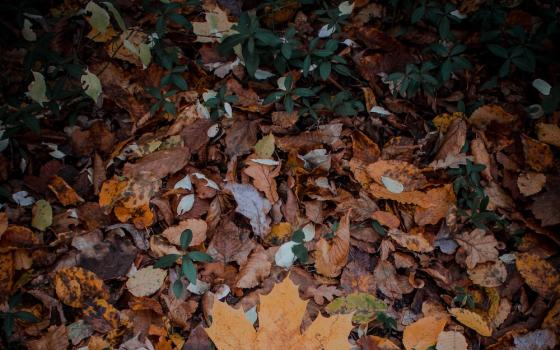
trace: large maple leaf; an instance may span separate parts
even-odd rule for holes
[[[327,318],[320,315],[314,321],[302,334],[300,330],[302,321],[308,301],[304,301],[299,298],[297,286],[287,277],[284,281],[276,285],[268,295],[264,295],[260,297],[259,326],[258,332],[245,317],[241,309],[236,310],[225,303],[215,300],[212,315],[212,325],[206,331],[219,350],[251,350],[256,349],[281,350],[327,350],[331,349],[336,350],[351,349],[347,338],[352,328],[352,314],[334,316]]]

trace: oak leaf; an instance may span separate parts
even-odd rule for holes
[[[317,272],[327,277],[337,277],[341,272],[347,261],[350,248],[350,218],[351,210],[348,210],[347,214],[342,218],[336,231],[335,235],[332,240],[329,241],[323,237],[317,242],[314,253],[315,261],[315,265]]]
[[[498,252],[496,248],[498,243],[492,233],[486,234],[486,230],[478,229],[474,229],[473,231],[460,234],[456,238],[457,243],[467,252],[466,264],[469,269],[473,269],[477,264],[490,261],[495,261],[498,257]]]
[[[492,330],[488,323],[482,316],[475,312],[471,311],[467,309],[457,308],[451,308],[449,311],[460,323],[474,330],[481,335],[487,337],[491,336]]]
[[[534,254],[528,253],[520,253],[516,255],[516,267],[529,287],[544,297],[550,297],[560,292],[560,278],[556,269],[549,262]]]
[[[206,331],[218,350],[248,350],[257,349],[280,350],[337,350],[350,349],[348,336],[352,328],[351,315],[338,315],[326,318],[321,315],[301,334],[300,329],[302,320],[306,310],[307,301],[300,300],[297,287],[287,276],[282,283],[276,284],[269,294],[260,296],[259,330],[255,331],[251,322],[246,319],[243,310],[230,308],[225,302],[215,301],[212,312],[212,325]]]
[[[429,316],[420,319],[406,327],[403,333],[403,344],[406,350],[426,350],[436,344],[439,335],[443,330],[446,324],[446,320],[442,318],[437,318],[434,316]]]

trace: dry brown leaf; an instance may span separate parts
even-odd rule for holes
[[[463,334],[455,331],[444,331],[439,334],[437,341],[436,348],[438,350],[468,350],[468,344]]]
[[[386,199],[394,200],[400,203],[407,204],[414,204],[424,208],[428,208],[431,206],[431,202],[424,192],[418,191],[413,191],[397,193],[390,192],[385,186],[380,185],[376,183],[371,183],[369,187],[370,193],[375,197]]]
[[[54,176],[50,182],[48,186],[55,195],[62,205],[66,206],[70,205],[74,205],[80,202],[84,201],[76,192],[73,188],[68,185],[62,178],[58,176]]]
[[[99,206],[103,209],[107,209],[112,208],[117,201],[121,199],[122,194],[128,185],[128,180],[121,181],[116,177],[111,179],[103,182],[99,195]]]
[[[528,253],[518,253],[516,256],[516,267],[529,287],[544,297],[551,297],[560,293],[560,277],[557,270],[549,262],[534,254]]]
[[[484,142],[480,137],[476,139],[472,140],[470,145],[474,163],[485,165],[485,169],[482,170],[481,174],[486,180],[491,181],[493,178],[490,171],[491,167],[491,159]]]
[[[476,229],[470,232],[465,232],[455,237],[457,242],[465,251],[467,253],[466,264],[469,269],[473,269],[478,263],[482,263],[490,261],[495,261],[498,257],[498,252],[496,248],[498,243],[492,233],[486,234],[486,231],[481,229]]]
[[[366,169],[367,165],[376,162],[380,156],[380,150],[377,144],[374,142],[364,134],[357,130],[352,133],[352,157],[349,163],[350,168],[355,178],[363,187],[367,187],[371,181]]]
[[[238,288],[252,288],[258,285],[264,279],[269,276],[272,265],[268,258],[268,256],[262,246],[257,246],[249,257],[247,261],[240,269],[235,286]]]
[[[408,277],[397,274],[395,267],[388,261],[380,260],[374,270],[374,276],[377,287],[383,294],[392,299],[401,299],[403,294],[407,294],[413,291],[414,287],[410,283]]]
[[[281,164],[274,168],[272,166],[249,162],[251,164],[246,168],[244,169],[244,173],[253,178],[253,185],[259,190],[263,192],[268,200],[272,203],[278,202],[279,197],[277,191],[277,186],[276,182],[275,177],[279,175],[281,168]]]
[[[402,339],[405,349],[410,350],[426,350],[436,344],[438,339],[438,335],[442,332],[446,324],[446,319],[439,319],[433,316],[429,316],[420,319],[406,327],[404,330]]]
[[[441,145],[434,159],[436,161],[440,160],[444,160],[449,157],[453,157],[458,156],[465,143],[467,134],[467,126],[465,121],[461,118],[454,118],[451,122],[447,129],[445,136]]]
[[[121,322],[120,319],[120,312],[105,299],[96,299],[92,302],[89,302],[83,312],[83,317],[86,322],[91,325],[94,330],[101,333],[105,333],[118,328]]]
[[[558,125],[554,124],[539,123],[536,127],[536,130],[539,141],[558,147],[560,147],[560,128]]]
[[[389,227],[391,229],[398,228],[400,225],[400,221],[398,217],[393,214],[393,213],[380,210],[373,212],[371,216],[372,221],[373,220],[377,220],[381,225]]]
[[[183,221],[182,221],[176,226],[169,227],[162,232],[162,235],[169,240],[169,242],[177,246],[180,246],[180,239],[182,232],[188,229],[192,230],[192,238],[191,242],[189,246],[196,246],[202,244],[206,240],[207,226],[206,221],[199,219],[188,219]]]
[[[148,173],[159,179],[171,174],[173,174],[182,169],[188,162],[190,158],[190,152],[188,148],[184,147],[176,147],[176,148],[157,151],[146,156],[134,164],[130,163],[125,164],[123,171],[124,175],[129,178],[138,177],[143,173]]]
[[[276,111],[272,113],[271,117],[273,124],[279,126],[283,128],[289,128],[293,126],[297,121],[299,117],[299,113],[296,111],[291,112],[291,113],[283,111]]]
[[[401,246],[407,249],[415,252],[426,253],[430,252],[434,250],[434,246],[430,242],[423,234],[422,230],[416,230],[416,232],[411,231],[410,233],[406,233],[398,229],[391,229],[388,233],[391,238]]]
[[[468,269],[469,278],[476,284],[485,287],[497,287],[501,285],[506,281],[507,275],[507,270],[505,265],[502,261],[498,260],[494,262],[490,262],[479,264],[473,269]]]
[[[542,327],[551,329],[557,332],[560,327],[560,299],[557,299],[555,303],[551,309],[548,312],[542,324]]]
[[[554,163],[554,155],[551,150],[549,145],[546,144],[531,138],[523,134],[522,136],[523,152],[524,150],[525,161],[532,169],[538,172],[543,172],[552,167]]]
[[[544,174],[530,171],[528,172],[520,174],[517,179],[517,185],[520,192],[522,194],[525,196],[530,196],[535,194],[541,191],[544,186],[546,182],[546,177]]]
[[[475,110],[471,115],[469,119],[469,123],[479,129],[484,130],[491,124],[494,123],[502,125],[507,125],[513,123],[517,118],[505,111],[502,107],[495,105],[484,105]]]
[[[66,350],[69,345],[68,333],[67,329],[65,325],[59,326],[53,326],[49,328],[47,334],[41,338],[37,340],[29,341],[27,344],[27,348],[30,350]]]
[[[383,185],[382,177],[387,177],[399,182],[403,185],[405,192],[408,192],[420,189],[427,185],[427,181],[425,177],[418,168],[413,165],[406,162],[395,160],[378,160],[378,161],[367,166],[367,172],[370,177],[379,184]]]
[[[415,209],[414,218],[415,221],[418,225],[423,226],[429,224],[435,225],[448,214],[449,208],[457,201],[451,184],[447,184],[443,186],[431,189],[425,193],[425,197],[429,200],[430,204],[428,207],[422,207],[420,206]]]
[[[335,124],[331,124],[319,126],[318,130],[305,132],[295,136],[288,136],[276,138],[278,148],[284,151],[287,151],[303,149],[311,149],[324,144],[327,145],[332,145],[339,141],[342,130],[342,124],[337,123]]]
[[[306,290],[306,294],[312,296],[315,302],[319,305],[323,305],[325,300],[329,301],[333,301],[334,296],[339,296],[344,295],[342,291],[338,290],[336,286],[332,286],[320,285],[319,287],[309,286]]]
[[[491,326],[495,328],[497,328],[501,326],[503,322],[507,319],[511,311],[512,306],[510,302],[506,299],[502,298],[496,311],[491,320]]]
[[[255,331],[252,325],[245,317],[241,309],[236,310],[230,307],[225,303],[215,300],[212,312],[212,325],[206,331],[219,350],[246,350],[259,349],[282,350],[337,350],[350,349],[348,336],[352,328],[351,315],[338,315],[326,318],[319,314],[318,318],[301,334],[300,327],[308,303],[300,299],[298,293],[298,288],[289,278],[285,278],[281,283],[275,285],[270,294],[260,296],[259,323],[259,331]]]
[[[234,261],[240,266],[245,264],[248,256],[255,246],[254,241],[249,239],[249,232],[240,232],[239,228],[232,221],[228,221],[224,224],[222,224],[213,234],[212,239],[206,252],[216,260],[226,263]]]
[[[88,302],[98,299],[108,299],[109,295],[108,291],[102,280],[100,279],[92,272],[79,267],[62,268],[56,272],[54,280],[54,285],[58,298],[65,304],[75,308],[82,308]]]
[[[342,219],[341,219],[334,237],[329,241],[323,237],[316,243],[314,254],[315,260],[315,266],[318,273],[327,277],[335,277],[339,276],[343,268],[347,262],[350,246],[350,217],[351,211],[350,209]]]
[[[3,295],[10,295],[14,280],[14,276],[15,272],[14,263],[13,252],[8,252],[6,253],[0,254],[0,293]]]
[[[126,286],[131,294],[137,297],[143,297],[152,295],[160,289],[164,281],[167,276],[167,270],[163,269],[155,268],[152,266],[148,266],[137,271],[126,281]]]
[[[466,309],[458,308],[451,308],[449,311],[459,322],[468,327],[474,330],[478,333],[483,336],[488,337],[492,335],[492,330],[486,321],[477,313]]]
[[[402,349],[393,342],[389,339],[380,337],[373,335],[365,335],[360,338],[357,343],[361,346],[363,350],[399,350]],[[377,5],[376,3],[371,5]]]
[[[124,40],[126,40],[133,44],[137,49],[142,43],[146,43],[148,36],[137,28],[129,28],[129,30],[125,31],[119,36],[118,40],[114,40],[106,47],[107,53],[110,57],[114,57],[121,60],[131,63],[137,66],[142,67],[142,63],[140,59],[138,54],[131,52],[124,44]]]

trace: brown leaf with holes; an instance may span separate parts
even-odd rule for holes
[[[347,262],[350,245],[350,216],[351,210],[349,210],[344,217],[340,220],[339,225],[333,238],[329,241],[323,237],[316,243],[314,254],[315,260],[315,267],[318,273],[327,277],[337,277],[341,272]]]

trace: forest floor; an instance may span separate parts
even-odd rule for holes
[[[325,0],[207,1],[67,0],[63,1],[7,1],[0,5],[0,92],[0,320],[2,324],[0,348],[42,350],[101,349],[267,349],[462,350],[493,349],[542,350],[560,348],[560,47],[560,10],[555,1],[490,0],[442,2],[406,0],[338,2]]]

